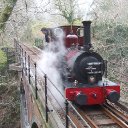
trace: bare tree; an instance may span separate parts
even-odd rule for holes
[[[56,9],[57,9],[55,13],[53,14],[55,15],[59,15],[63,17],[67,20],[68,23],[72,25],[74,22],[75,21],[83,17],[79,17],[80,12],[80,10],[78,14],[79,6],[77,0],[54,0],[55,3],[54,4]]]

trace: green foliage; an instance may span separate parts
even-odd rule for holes
[[[106,11],[110,10],[113,6],[109,6],[112,5],[113,1],[109,0],[104,0],[106,1],[101,1],[100,6],[100,7],[102,11]]]
[[[7,5],[3,11],[2,15],[0,17],[0,29],[3,29],[5,24],[4,21],[5,23],[8,19],[11,13],[12,9],[12,7],[8,6]]]
[[[4,30],[5,24],[5,23],[9,18],[13,9],[14,6],[17,1],[18,0],[7,0],[4,2],[9,4],[6,5],[5,3],[5,8],[1,11],[0,20],[0,30]]]
[[[93,29],[95,29],[94,37],[98,40],[100,40],[102,44],[102,45],[107,46],[107,50],[111,51],[112,53],[114,50],[114,54],[115,54],[119,55],[117,53],[124,55],[122,56],[127,56],[128,54],[127,50],[128,48],[128,26],[124,24],[120,25],[122,24],[109,23],[111,22],[105,23],[107,22],[103,23],[104,22],[100,23],[99,22],[96,26],[95,25]],[[112,52],[111,50],[112,48]]]
[[[32,31],[31,24],[29,24],[24,32],[22,39],[24,41],[28,42],[32,42],[33,40],[33,36]]]
[[[42,35],[41,28],[46,27],[46,28],[50,26],[52,26],[48,23],[44,23],[40,21],[37,20],[31,23],[31,25],[32,33],[35,38],[38,37],[36,38],[41,38],[42,40]]]
[[[2,110],[6,112],[4,116],[0,118],[2,119],[1,120],[0,127],[6,127],[4,128],[11,127],[15,127],[16,124],[17,126],[17,121],[21,120],[20,119],[20,97],[19,97],[20,95],[16,85],[13,85],[14,81],[13,82],[9,84],[9,86],[2,84],[4,85],[0,85],[0,96],[4,97],[3,98],[3,102],[4,102],[6,103],[0,106],[1,112]],[[10,100],[11,98],[11,102]],[[5,97],[7,98],[4,98]],[[7,103],[9,104],[6,104]]]
[[[114,36],[117,37],[122,37],[120,38],[124,39],[128,41],[128,26],[124,25],[117,25],[114,30]]]
[[[8,90],[7,86],[0,84],[0,95],[3,95],[1,94],[6,93],[7,89]]]
[[[5,74],[1,74],[0,79],[0,96],[2,99],[1,106],[0,104],[0,109],[3,114],[1,117],[0,122],[0,128],[16,128],[18,124],[17,123],[19,120],[20,122],[20,93],[18,89],[18,85],[17,76],[19,75],[14,72],[16,71],[10,71],[6,70]],[[1,52],[3,57],[3,53],[1,50],[0,52],[0,54]]]
[[[1,50],[0,51],[0,70],[6,66],[7,60],[6,54]]]
[[[98,21],[93,28],[94,29],[93,33],[95,41],[94,46],[98,52],[102,55],[104,59],[108,60],[108,78],[117,82],[117,80],[120,82],[124,82],[126,83],[127,76],[128,74],[128,67],[127,63],[128,57],[128,26],[125,24],[108,20],[108,22],[100,22]],[[122,75],[120,74],[124,74],[125,75],[120,76]],[[121,76],[122,78],[120,78]]]
[[[45,27],[49,27],[51,25],[48,23],[44,23],[40,21],[36,20],[37,21],[32,21],[28,23],[26,30],[24,32],[24,36],[23,34],[22,40],[28,42],[32,42],[32,44],[36,42],[38,43],[42,43],[42,35],[43,37],[41,30],[41,28]]]
[[[43,40],[38,38],[35,38],[35,46],[38,47],[42,45],[43,44]]]
[[[82,15],[80,18],[80,15],[79,15],[75,15],[78,14],[79,11],[79,14],[81,13],[79,8],[78,1],[76,0],[64,0],[66,1],[62,0],[54,0],[54,3],[55,7],[59,12],[56,14],[59,15],[66,19],[69,25],[70,23],[70,25],[74,24],[75,21],[83,19],[82,18]]]
[[[18,0],[4,0],[8,3],[14,3]]]

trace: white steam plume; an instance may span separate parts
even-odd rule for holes
[[[47,44],[47,45],[42,52],[41,56],[41,60],[39,60],[38,64],[42,70],[52,82],[54,84],[54,86],[52,85],[51,82],[48,81],[48,87],[53,94],[55,98],[56,97],[58,101],[61,105],[62,106],[63,106],[64,100],[61,95],[56,89],[55,87],[54,87],[55,86],[57,87],[58,91],[59,89],[61,93],[64,94],[63,83],[61,77],[61,73],[63,70],[62,62],[63,58],[63,56],[64,56],[66,52],[66,48],[65,48],[63,39],[64,35],[64,32],[62,35],[62,32],[60,36],[59,34],[58,41],[54,41]]]

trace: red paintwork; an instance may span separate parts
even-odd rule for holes
[[[67,39],[67,34],[68,36],[71,32],[75,35],[77,35],[77,29],[81,27],[82,26],[72,26],[72,28],[71,30],[71,26],[61,26],[61,27],[65,33],[65,38],[64,39],[65,45],[68,49],[70,47],[72,43],[70,43],[74,41],[71,41],[71,37],[70,40],[68,37]],[[72,39],[76,41],[74,42],[76,43],[77,41],[78,45],[83,46],[84,38],[83,37],[79,37],[77,38]]]
[[[80,87],[72,88],[66,88],[65,91],[66,98],[70,101],[75,101],[77,95],[81,92],[82,94],[84,93],[87,97],[87,103],[85,104],[89,105],[102,104],[106,101],[107,96],[109,95],[111,91],[115,90],[116,91],[120,94],[120,87],[117,83],[117,85],[111,85],[103,87],[96,85],[98,86],[94,85],[93,87],[89,87],[79,88]],[[84,41],[84,37],[79,37],[75,36],[77,35],[77,29],[81,27],[82,26],[72,26],[72,28],[71,30],[71,26],[61,26],[61,27],[65,33],[64,41],[65,43],[66,48],[70,48],[74,42],[75,45],[79,44],[77,45],[83,46]],[[78,52],[79,50],[74,49],[76,50],[71,50],[67,53],[65,57],[67,62],[67,63],[71,61],[74,61],[74,58],[78,56]],[[73,34],[73,36],[70,35],[71,31]],[[96,93],[96,97],[95,95]]]
[[[66,57],[66,61],[70,60],[70,58],[71,58],[77,54],[78,52],[78,50],[72,50],[67,53],[65,59]]]
[[[69,48],[74,45],[76,45],[74,46],[78,45],[78,36],[74,34],[70,34],[66,36],[66,40],[65,44],[67,48]]]
[[[106,98],[108,95],[106,92],[108,91],[106,90],[114,90],[118,92],[120,95],[120,86],[118,85],[116,86],[107,86],[103,87],[97,86],[92,87],[78,88],[66,88],[65,91],[66,98],[70,101],[74,101],[77,94],[80,92],[84,93],[87,97],[87,105],[102,104],[105,102]],[[94,97],[94,95],[95,94],[98,96]]]

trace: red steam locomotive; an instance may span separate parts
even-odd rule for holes
[[[116,102],[119,100],[120,96],[120,85],[110,81],[105,81],[103,77],[103,76],[107,71],[107,66],[106,62],[98,53],[94,52],[91,48],[92,47],[91,42],[91,38],[90,31],[91,21],[83,21],[83,27],[77,26],[72,26],[72,30],[70,26],[63,26],[59,27],[65,32],[65,38],[64,36],[65,44],[66,48],[68,49],[66,54],[65,56],[65,60],[67,65],[66,69],[67,73],[65,77],[65,85],[64,83],[65,89],[65,95],[68,100],[80,105],[86,105],[103,104],[106,100],[107,99],[112,102]]]

